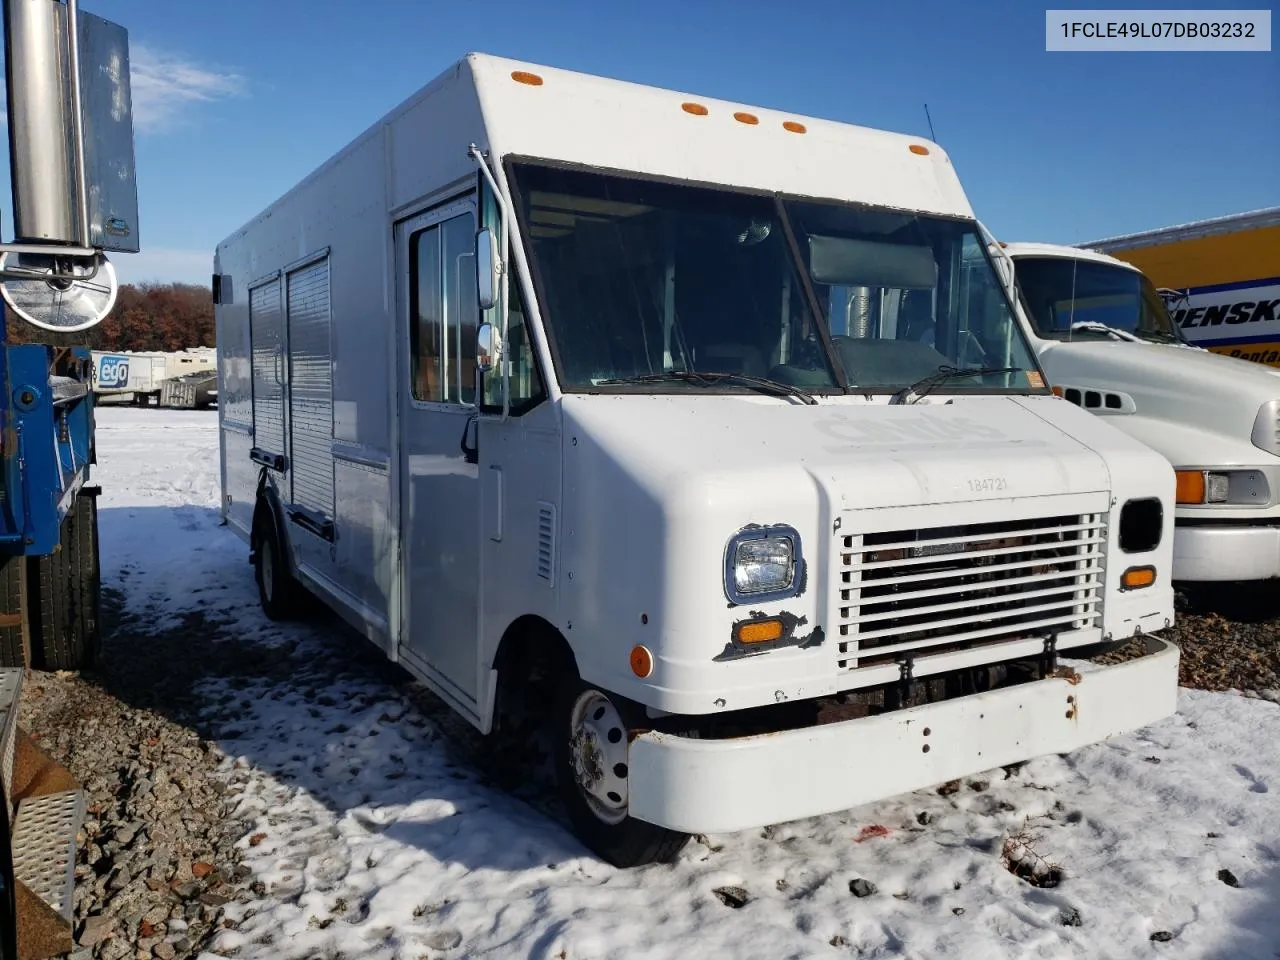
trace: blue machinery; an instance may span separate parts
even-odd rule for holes
[[[47,556],[59,547],[61,525],[87,482],[94,455],[90,352],[87,347],[55,347],[43,344],[6,345],[0,357],[0,381],[3,385],[3,398],[0,402],[0,450],[3,454],[3,508],[0,512],[0,555]],[[5,317],[0,311],[0,336],[5,332]]]

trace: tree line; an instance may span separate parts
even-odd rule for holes
[[[205,285],[175,284],[121,285],[112,312],[97,326],[79,333],[54,335],[31,326],[9,311],[5,311],[9,342],[18,343],[43,342],[61,346],[86,345],[96,350],[125,351],[178,351],[188,347],[215,346],[215,323],[211,289]]]

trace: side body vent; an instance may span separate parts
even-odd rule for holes
[[[537,506],[538,510],[536,567],[538,577],[554,584],[555,572],[556,522],[556,506],[547,502],[539,502]]]
[[[1069,402],[1100,414],[1136,414],[1136,403],[1130,395],[1113,391],[1060,384],[1054,389],[1058,394]]]

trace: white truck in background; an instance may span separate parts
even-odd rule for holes
[[[92,351],[93,373],[93,391],[101,399],[123,401],[145,406],[154,401],[163,405],[164,387],[167,382],[198,373],[216,373],[217,365],[216,348],[196,347],[178,351]]]
[[[1177,497],[1173,577],[1183,581],[1260,581],[1280,577],[1280,370],[1188,345],[1150,280],[1131,264],[1088,249],[1037,243],[1001,244],[1013,261],[1028,324],[1025,332],[1057,394],[1098,415],[1165,456],[1175,468]]]
[[[217,248],[215,265],[223,519],[248,542],[265,612],[286,618],[308,594],[323,601],[485,733],[505,734],[527,709],[543,709],[562,796],[577,832],[599,854],[619,866],[671,858],[692,833],[731,831],[825,813],[1050,752],[1064,752],[1159,719],[1175,709],[1178,648],[1149,634],[1171,625],[1172,470],[1157,453],[1049,393],[950,161],[938,146],[905,136],[473,54],[394,110]],[[1060,661],[1140,636],[1136,657],[1106,668]]]

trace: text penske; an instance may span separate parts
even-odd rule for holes
[[[1180,309],[1174,311],[1173,319],[1180,327],[1188,328],[1226,324],[1238,324],[1264,322],[1275,322],[1280,320],[1280,298],[1255,301],[1245,300],[1236,302]]]

